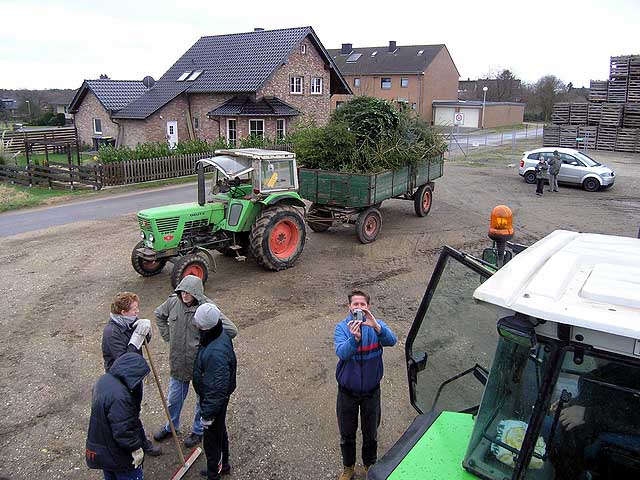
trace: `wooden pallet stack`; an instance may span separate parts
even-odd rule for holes
[[[629,103],[624,106],[623,125],[626,128],[640,128],[640,103]]]
[[[592,126],[596,126],[600,124],[602,109],[602,103],[594,103],[588,103],[588,116],[587,123]]]
[[[597,145],[597,136],[598,126],[579,126],[578,131],[578,137],[582,138],[583,145],[588,149],[596,149]]]
[[[570,115],[571,103],[557,103],[553,105],[551,118],[553,123],[557,125],[562,125],[569,124],[570,119]]]
[[[563,147],[572,148],[576,147],[578,135],[578,126],[570,125],[565,125],[560,127],[560,146]]]
[[[590,80],[590,89],[588,98],[589,102],[603,102],[607,101],[608,85],[608,81]]]
[[[597,150],[615,150],[617,134],[618,129],[615,127],[605,127],[602,126],[598,127],[597,146]]]
[[[638,129],[620,128],[617,133],[615,148],[616,151],[629,152],[635,152],[637,149],[638,133]]]
[[[556,146],[560,144],[560,126],[551,124],[552,125],[545,125],[543,129],[543,146]]]
[[[624,106],[623,104],[611,103],[602,103],[602,109],[600,122],[600,126],[605,127],[618,127],[622,125],[623,110]]]
[[[588,103],[572,103],[570,107],[570,125],[583,125],[587,124],[588,116]]]

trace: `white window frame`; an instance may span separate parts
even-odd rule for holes
[[[300,45],[300,52],[302,55],[306,55],[306,46],[304,43]]]
[[[286,136],[286,119],[284,118],[277,118],[276,121],[276,138],[277,140],[284,139]],[[278,122],[282,122],[282,135],[280,138],[279,133]]]
[[[355,77],[353,81],[354,87],[356,88],[360,88],[361,84],[361,78],[357,77]]]
[[[94,134],[103,134],[102,126],[102,122],[101,118],[93,118],[92,121]],[[96,126],[96,120],[99,121],[100,125],[100,129],[98,130]]]
[[[321,95],[323,92],[323,78],[321,77],[313,77],[311,80],[311,94],[314,95]],[[320,91],[316,90],[316,81],[319,80],[319,90]]]
[[[193,127],[195,131],[199,131],[200,126],[199,117],[195,116],[193,118]]]
[[[183,72],[179,77],[178,77],[176,81],[179,82],[185,81],[192,73],[192,71],[191,70]]]
[[[405,77],[401,77],[401,81],[400,84],[401,88],[408,88],[409,86],[409,78]]]
[[[264,119],[249,119],[249,125],[248,133],[249,131],[249,136],[255,136],[252,134],[251,127],[251,122],[261,122],[262,126],[262,135],[260,135],[263,139],[265,135],[265,123]]]
[[[390,90],[392,87],[392,78],[390,77],[381,77],[380,84],[380,88],[383,90]],[[384,87],[383,84],[385,79],[387,79],[389,80],[388,85],[388,87]]]
[[[290,79],[290,94],[295,95],[303,95],[304,91],[304,77],[302,76],[291,76]],[[296,80],[299,79],[299,90],[298,92],[296,88],[293,87],[297,87]]]
[[[227,143],[234,145],[234,146],[237,145],[238,137],[237,118],[227,118],[227,136],[226,134],[227,139]],[[234,127],[235,134],[235,138],[232,144],[231,139],[229,134],[230,128],[230,124],[229,126],[230,121],[234,121],[235,123],[235,129]]]
[[[203,72],[203,70],[195,70],[184,80],[187,81],[195,81]]]

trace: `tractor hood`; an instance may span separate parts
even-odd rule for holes
[[[144,218],[155,219],[176,216],[193,213],[197,211],[207,210],[207,211],[211,210],[210,205],[207,205],[202,207],[196,202],[192,202],[190,203],[176,204],[146,209],[138,212],[138,216]]]

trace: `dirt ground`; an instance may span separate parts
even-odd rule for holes
[[[414,216],[412,202],[393,200],[383,204],[383,230],[375,244],[359,245],[352,228],[341,227],[322,234],[308,232],[306,248],[296,267],[276,274],[262,270],[250,261],[241,264],[216,254],[219,269],[209,280],[205,291],[240,328],[235,344],[238,361],[238,387],[229,407],[228,421],[231,446],[232,479],[335,479],[341,467],[335,411],[335,357],[332,338],[334,326],[346,313],[346,293],[355,286],[372,294],[374,310],[399,336],[398,346],[384,350],[385,374],[382,387],[383,415],[379,438],[380,456],[390,447],[414,418],[415,412],[409,404],[403,345],[441,246],[445,244],[476,254],[485,246],[490,210],[499,203],[513,207],[518,241],[528,244],[558,228],[636,237],[640,223],[640,156],[598,152],[593,156],[617,170],[616,186],[593,194],[571,186],[541,197],[517,175],[517,160],[511,155],[457,159],[445,165],[445,176],[437,182],[432,211],[425,219]],[[130,250],[139,239],[134,214],[107,221],[77,223],[3,239],[0,260],[3,287],[0,345],[0,384],[2,411],[0,418],[0,475],[12,479],[100,479],[99,472],[87,470],[83,459],[92,385],[103,372],[99,342],[112,296],[123,289],[137,292],[141,298],[141,316],[151,318],[153,310],[171,293],[168,273],[144,280],[129,265]],[[153,380],[146,379],[142,419],[149,435],[164,423],[161,405]],[[146,479],[168,479],[176,468],[176,457],[170,442],[163,443],[164,456],[145,460]],[[168,350],[154,325],[155,337],[151,345],[165,387],[168,383]],[[190,433],[194,395],[190,393],[183,413],[182,434]],[[204,462],[201,458],[185,478],[195,479]],[[463,319],[451,318],[452,328],[464,329]]]

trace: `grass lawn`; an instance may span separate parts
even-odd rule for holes
[[[512,147],[510,143],[505,145],[487,148],[482,148],[469,152],[466,157],[463,155],[458,155],[447,161],[452,162],[467,163],[473,166],[480,166],[490,164],[518,164],[523,155],[523,152],[537,148],[542,145],[542,136],[536,139],[521,140],[517,142],[514,150],[512,152]]]
[[[66,153],[49,153],[49,162],[68,163],[68,158]],[[37,165],[43,165],[45,158],[45,153],[40,154],[31,154],[30,157],[31,161]],[[80,156],[82,165],[96,161],[93,155],[87,153],[81,152]],[[25,155],[19,155],[16,159],[17,166],[25,166],[27,162]],[[76,165],[77,161],[75,153],[72,156],[72,163]]]

